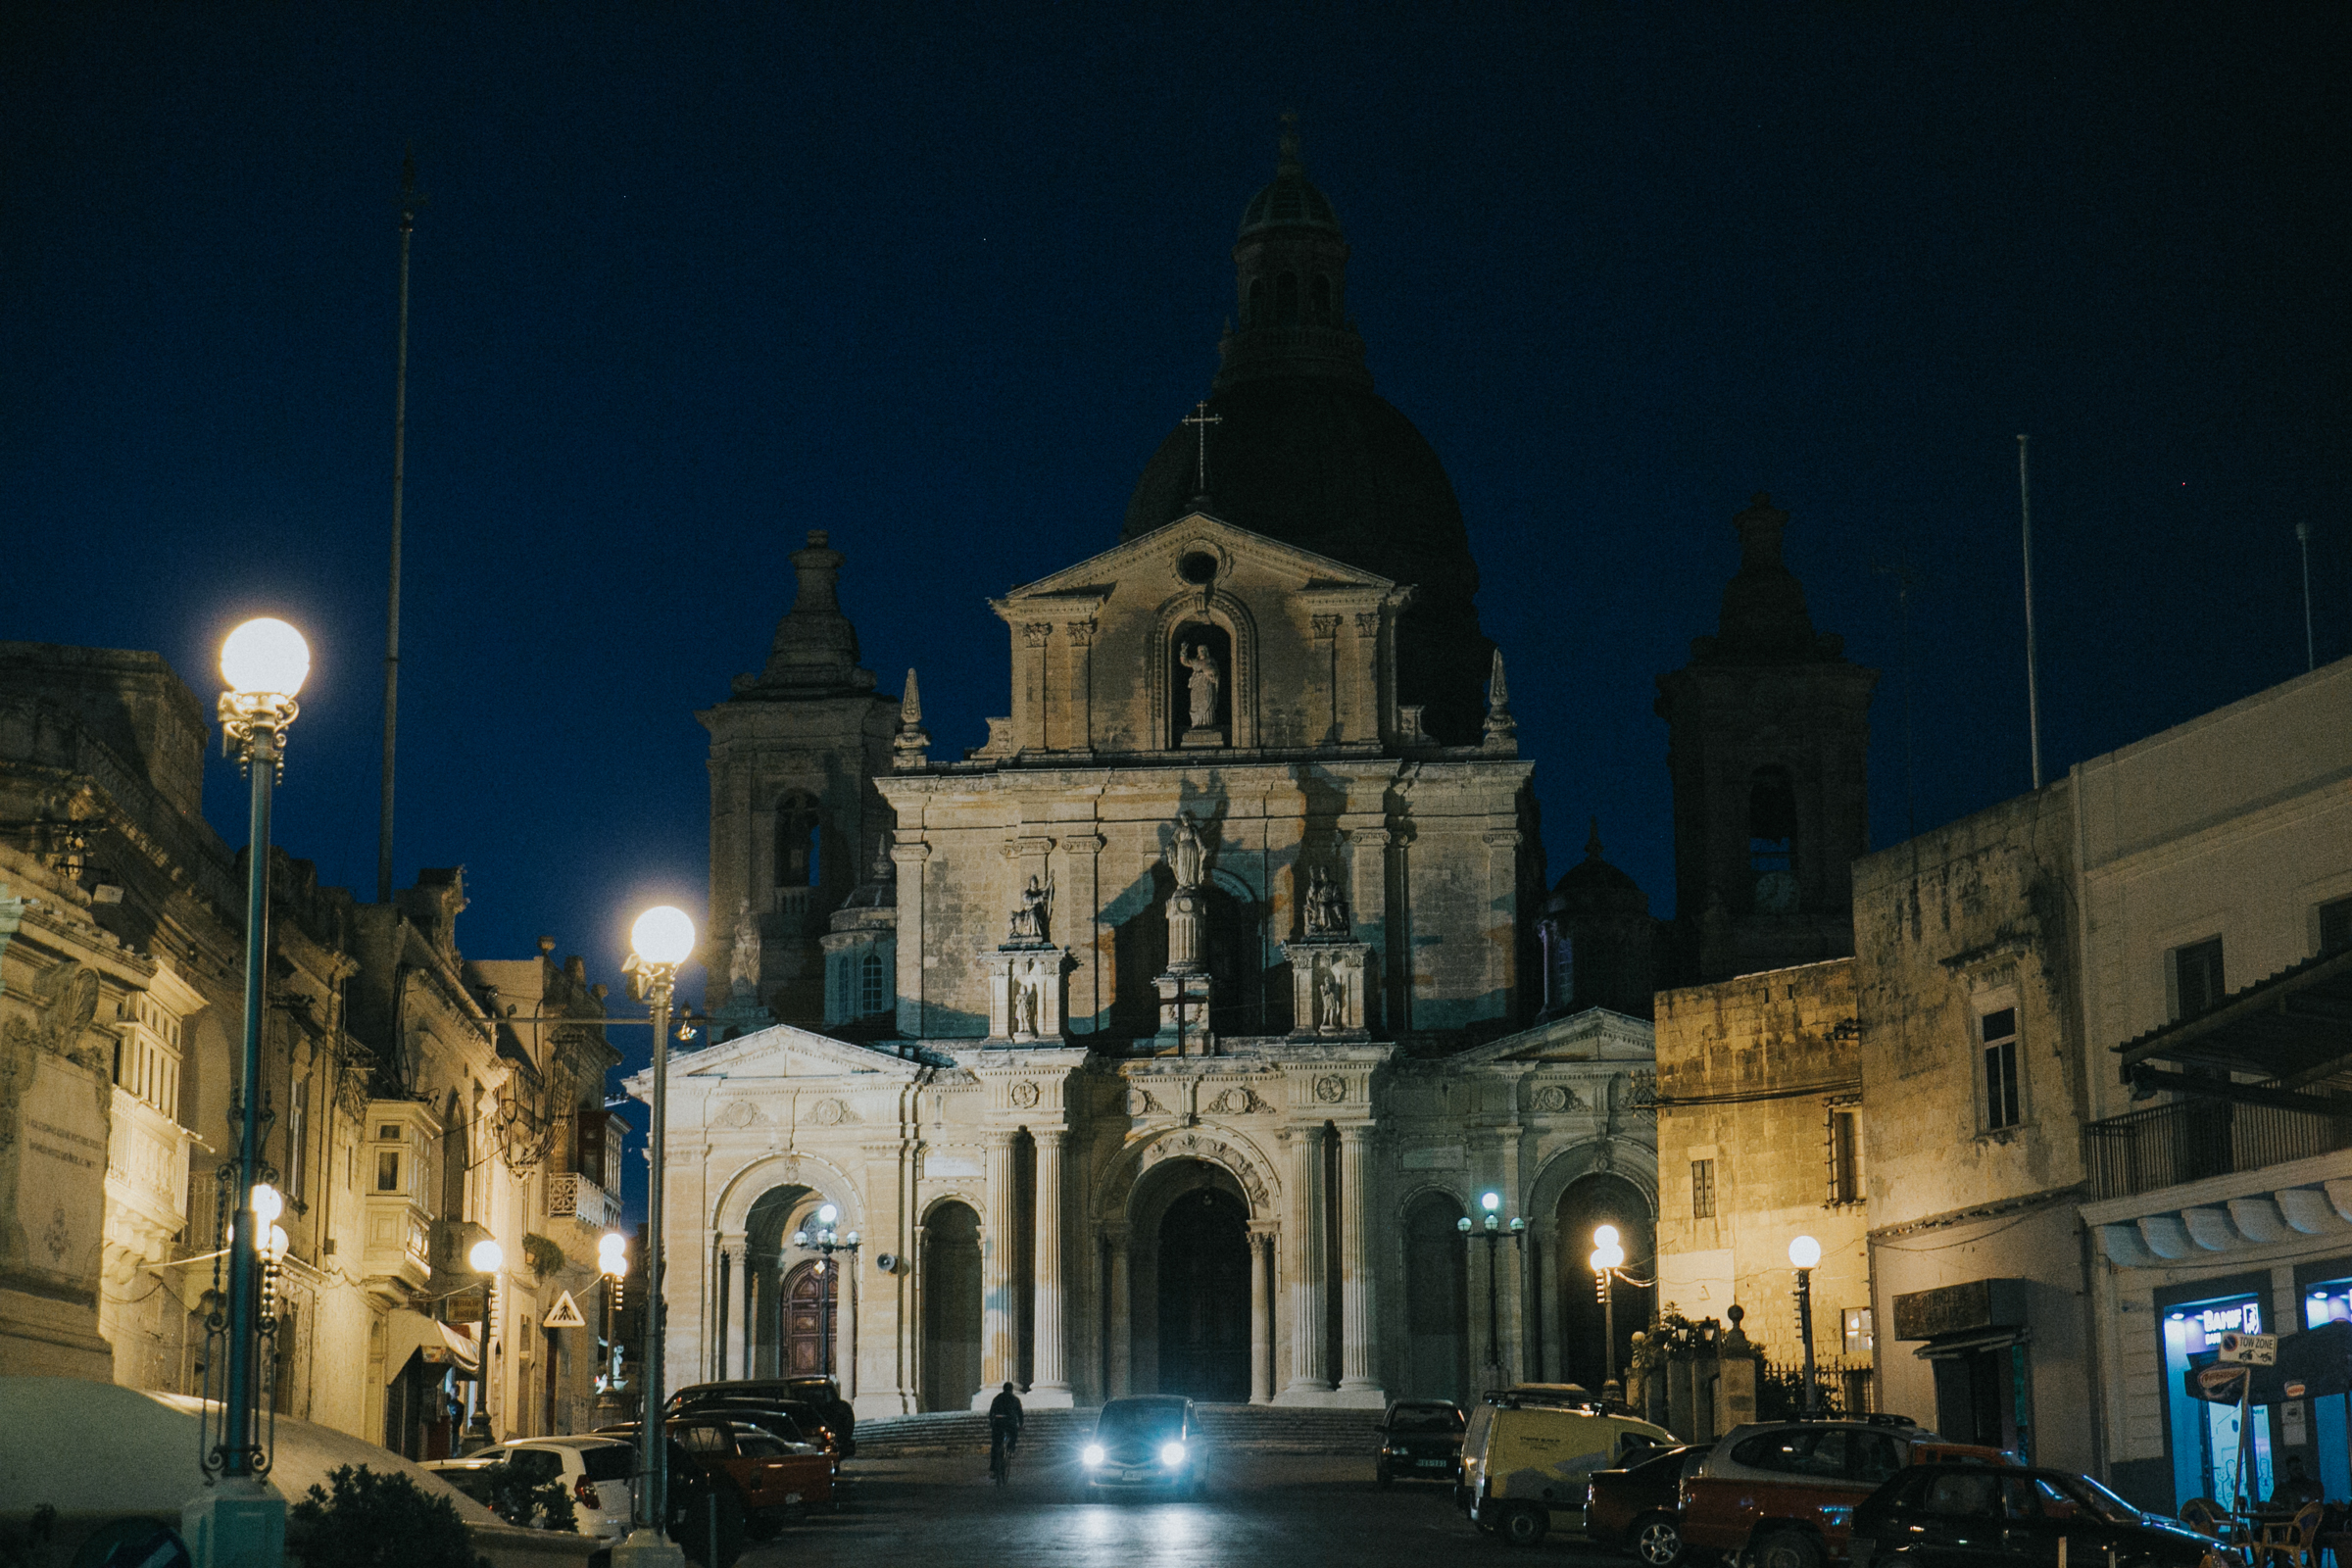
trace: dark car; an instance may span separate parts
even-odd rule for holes
[[[1395,1400],[1388,1405],[1378,1429],[1381,1439],[1375,1468],[1377,1485],[1388,1488],[1398,1479],[1452,1483],[1457,1479],[1465,1416],[1459,1405],[1444,1400]]]
[[[1093,1434],[1082,1446],[1078,1487],[1081,1497],[1130,1491],[1157,1491],[1178,1495],[1199,1496],[1203,1485],[1204,1442],[1193,1401],[1177,1395],[1110,1399],[1102,1406]]]
[[[837,1474],[840,1468],[842,1440],[819,1410],[803,1402],[788,1400],[752,1401],[728,1399],[693,1405],[691,1413],[698,1416],[716,1416],[760,1427],[785,1443],[811,1443],[825,1450]]]
[[[779,1401],[802,1402],[817,1411],[837,1442],[840,1459],[855,1457],[855,1414],[850,1404],[841,1397],[838,1385],[831,1377],[798,1376],[780,1378],[728,1380],[688,1386],[672,1395],[666,1406],[671,1415],[704,1404],[726,1402],[772,1405]]]
[[[743,1552],[751,1511],[738,1481],[721,1468],[704,1462],[673,1436],[666,1443],[664,1533],[681,1547],[692,1562],[711,1568],[730,1568]],[[641,1442],[641,1429],[633,1422],[600,1428],[595,1435],[613,1437],[634,1443]]]
[[[2243,1561],[2232,1550],[2172,1519],[2144,1513],[2089,1478],[2069,1471],[1931,1462],[1910,1467],[1880,1486],[1855,1511],[1847,1549],[1850,1568],[1979,1568],[2001,1559],[2055,1568],[2063,1544],[2071,1560],[2087,1564],[2118,1562],[2156,1568],[2195,1568],[2210,1555],[2231,1563]]]
[[[1590,1476],[1584,1518],[1587,1538],[1610,1549],[1629,1549],[1648,1568],[1672,1568],[1687,1556],[1682,1536],[1680,1494],[1683,1480],[1709,1451],[1709,1445],[1694,1445],[1650,1451],[1623,1467],[1595,1471]]]

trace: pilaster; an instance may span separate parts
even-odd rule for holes
[[[1287,1127],[1281,1135],[1288,1145],[1289,1172],[1285,1224],[1291,1247],[1287,1296],[1289,1334],[1289,1378],[1276,1403],[1328,1404],[1332,1387],[1326,1372],[1326,1275],[1324,1261],[1322,1127],[1316,1125]]]
[[[1066,1407],[1074,1403],[1067,1377],[1063,1315],[1064,1278],[1062,1263],[1062,1154],[1067,1133],[1059,1127],[1032,1128],[1036,1152],[1035,1186],[1035,1273],[1032,1385],[1028,1403],[1040,1407]]]

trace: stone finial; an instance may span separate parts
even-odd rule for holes
[[[901,718],[899,730],[893,741],[894,766],[897,770],[918,770],[927,767],[930,737],[922,725],[922,715],[916,672],[908,668],[901,709]]]
[[[1493,653],[1488,690],[1488,710],[1484,726],[1484,744],[1487,749],[1516,751],[1516,720],[1510,715],[1504,660],[1497,647]]]

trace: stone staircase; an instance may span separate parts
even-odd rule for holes
[[[1214,1447],[1267,1453],[1361,1455],[1369,1459],[1376,1447],[1379,1410],[1203,1404],[1198,1406],[1204,1434]],[[983,1412],[957,1411],[861,1419],[855,1429],[859,1458],[986,1454],[988,1445],[987,1417]],[[1097,1408],[1031,1410],[1027,1417],[1023,1446],[1028,1456],[1059,1460],[1082,1444],[1093,1429]]]

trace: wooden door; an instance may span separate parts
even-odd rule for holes
[[[799,1265],[786,1275],[783,1297],[783,1336],[786,1376],[831,1375],[838,1332],[837,1306],[838,1270],[822,1259],[812,1259]]]

